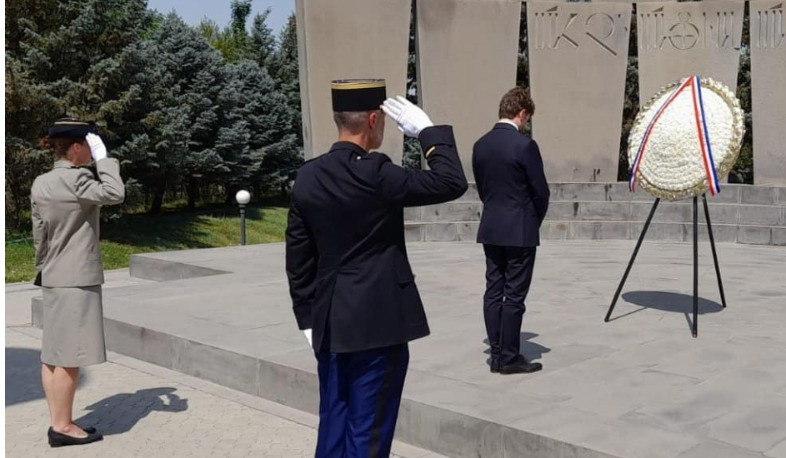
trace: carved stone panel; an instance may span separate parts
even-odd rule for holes
[[[709,77],[722,82],[733,90],[737,88],[737,75],[739,62],[744,9],[744,2],[731,0],[704,1],[700,2],[676,2],[672,1],[644,3],[637,6],[637,20],[639,71],[639,85],[640,103],[644,103],[662,87],[685,76],[694,75]]]
[[[782,0],[752,0],[749,5],[750,11],[752,104],[754,171],[754,180],[755,184],[786,185],[786,134],[784,134],[783,124],[786,117],[786,40],[786,3]]]
[[[382,78],[386,79],[388,96],[405,94],[410,16],[410,0],[389,0],[372,2],[367,0],[296,0],[300,82],[305,155],[307,159],[326,152],[337,137],[336,127],[332,117],[331,80],[357,78]],[[388,121],[385,130],[385,139],[380,151],[387,153],[395,163],[401,163],[403,138],[393,122]]]
[[[499,101],[505,92],[515,86],[521,6],[521,0],[429,0],[417,2],[417,36],[419,97],[421,103],[435,124],[451,124],[454,128],[459,154],[468,179],[473,180],[471,164],[472,148],[475,141],[492,128],[497,119]]]
[[[631,14],[631,6],[620,3],[571,3],[539,1],[527,4],[528,41],[530,60],[530,85],[536,109],[533,119],[533,138],[539,143],[549,181],[566,182],[617,181],[619,150]]]

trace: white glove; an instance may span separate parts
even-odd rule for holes
[[[389,98],[383,103],[382,110],[389,116],[396,121],[398,129],[403,132],[406,136],[417,138],[423,129],[434,125],[426,113],[416,105],[412,103],[402,96],[397,96],[396,99]]]
[[[91,155],[94,161],[98,161],[107,157],[107,151],[106,147],[103,142],[99,136],[93,133],[87,133],[86,139],[91,151]]]
[[[307,330],[303,330],[303,332],[309,344],[309,346],[313,346],[312,341],[312,329],[305,329]]]

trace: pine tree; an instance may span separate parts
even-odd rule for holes
[[[10,0],[6,8],[6,165],[7,169],[6,210],[11,225],[24,224],[24,215],[29,207],[29,190],[33,178],[51,166],[51,156],[38,148],[38,140],[45,135],[45,129],[57,118],[71,116],[97,121],[100,126],[122,117],[125,107],[136,94],[136,89],[125,80],[125,64],[133,58],[132,45],[152,19],[142,0],[62,0]]]
[[[270,7],[263,12],[256,15],[253,20],[250,39],[250,53],[254,61],[258,63],[261,68],[270,69],[273,63],[275,57],[276,47],[276,40],[272,30],[267,24],[267,21],[271,12]]]
[[[271,72],[276,82],[278,90],[286,96],[288,106],[296,115],[290,128],[289,132],[297,137],[299,146],[303,146],[299,80],[298,63],[298,51],[296,25],[296,19],[293,13],[289,18],[287,24],[280,34],[279,45],[272,65]]]
[[[129,111],[129,118],[115,129],[127,140],[116,152],[126,169],[147,188],[154,190],[150,213],[160,212],[166,190],[185,185],[189,194],[189,204],[194,206],[199,185],[211,174],[225,171],[228,167],[215,149],[221,114],[218,101],[224,82],[221,55],[211,47],[199,32],[188,26],[177,15],[169,14],[138,46],[139,58],[132,81],[141,88],[140,94]]]

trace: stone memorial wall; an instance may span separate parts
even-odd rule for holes
[[[705,0],[697,2],[612,0],[581,2],[527,0],[527,31],[519,31],[521,0],[423,0],[416,2],[418,100],[436,123],[453,124],[466,173],[472,181],[470,161],[473,143],[496,122],[499,98],[515,84],[519,33],[527,33],[531,91],[537,108],[533,123],[533,135],[541,147],[550,182],[615,182],[617,178],[620,134],[632,10],[635,4],[640,102],[644,103],[666,83],[691,74],[710,77],[736,89],[746,2],[733,0]],[[296,0],[301,90],[306,158],[326,152],[337,136],[331,113],[330,80],[341,78],[386,78],[390,95],[405,93],[412,0]],[[786,140],[781,126],[786,118],[786,26],[783,0],[749,0],[753,122],[754,178],[756,184],[786,185]],[[389,121],[382,150],[400,163],[403,137]]]

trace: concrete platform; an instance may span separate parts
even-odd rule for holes
[[[504,376],[488,373],[481,306],[484,265],[481,247],[472,243],[412,243],[408,247],[433,334],[411,344],[411,360],[396,438],[451,457],[757,457],[786,458],[786,335],[785,278],[786,248],[722,244],[718,248],[729,307],[722,310],[708,244],[701,245],[699,338],[690,336],[691,249],[689,244],[650,242],[644,244],[612,323],[602,323],[608,304],[634,245],[631,241],[547,242],[540,248],[522,334],[522,353],[545,364],[542,373]],[[316,362],[292,316],[283,267],[283,244],[140,255],[132,259],[132,271],[145,278],[166,280],[114,288],[105,293],[105,323],[109,349],[310,412],[317,412]],[[173,262],[179,278],[195,273],[206,276],[175,279],[163,268]],[[40,309],[34,302],[34,323],[40,324]]]

